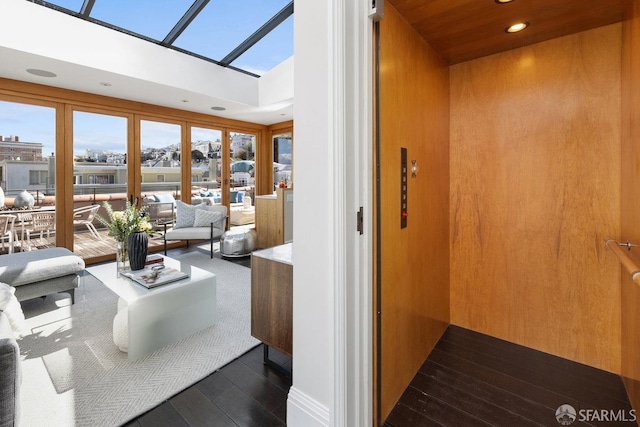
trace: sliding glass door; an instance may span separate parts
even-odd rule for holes
[[[0,254],[27,249],[31,246],[44,247],[56,245],[56,206],[55,201],[56,187],[56,110],[53,106],[34,105],[17,98],[13,100],[0,100]],[[43,217],[43,226],[35,228],[34,224],[34,215]]]
[[[191,157],[192,165],[191,170],[192,192],[192,203],[196,204],[204,201],[210,204],[222,204],[222,195],[221,191],[222,183],[222,131],[200,127],[192,126],[190,129]]]
[[[244,133],[230,132],[228,141],[230,158],[229,167],[229,185],[228,189],[229,199],[229,217],[231,226],[242,226],[254,224],[255,220],[252,208],[255,197],[256,173],[256,135]]]
[[[26,228],[32,220],[31,210],[50,211],[49,222],[31,243],[33,248],[53,246],[68,247],[90,263],[113,259],[116,245],[97,216],[108,217],[103,205],[106,200],[117,212],[129,201],[139,204],[168,202],[171,208],[158,213],[157,231],[162,231],[165,222],[175,220],[175,200],[180,199],[194,203],[224,204],[228,208],[230,226],[251,226],[254,222],[253,208],[257,184],[263,187],[261,195],[271,191],[271,144],[258,148],[260,139],[268,136],[264,127],[234,128],[226,121],[219,121],[219,127],[200,116],[175,110],[161,116],[142,111],[135,105],[122,100],[104,100],[98,97],[93,104],[69,91],[68,98],[60,98],[60,90],[47,90],[41,99],[19,97],[5,92],[0,95],[0,215],[14,215],[13,249],[18,250],[22,244],[27,251]],[[0,253],[8,251],[8,238],[0,233]],[[163,243],[160,237],[150,241],[150,251]],[[16,199],[21,211],[12,213]],[[285,165],[277,177],[287,176]],[[0,231],[5,226],[0,220]]]
[[[73,209],[70,213],[69,217],[73,224],[73,247],[75,252],[84,258],[91,258],[114,254],[116,246],[112,238],[108,236],[105,227],[96,219],[95,215],[108,216],[104,208],[104,202],[108,202],[115,211],[123,210],[129,195],[127,162],[128,158],[128,118],[103,113],[82,111],[73,111]]]

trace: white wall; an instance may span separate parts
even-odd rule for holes
[[[275,67],[270,71],[262,76],[259,80],[259,101],[260,105],[270,105],[278,103],[293,104],[294,94],[293,84],[291,84],[294,78],[294,57],[292,56]]]
[[[371,25],[367,17],[367,2],[348,2],[330,0],[323,2],[297,2],[294,18],[295,95],[294,114],[294,164],[296,169],[294,214],[293,361],[293,383],[288,398],[287,425],[293,427],[336,426],[371,426],[371,276],[371,156]],[[356,211],[362,205],[365,213],[365,233],[361,237],[356,230]]]
[[[293,152],[296,175],[295,179],[293,277],[293,381],[288,400],[287,425],[293,427],[330,426],[330,413],[333,397],[334,349],[333,333],[334,324],[333,289],[333,228],[335,223],[333,202],[334,166],[332,160],[332,90],[330,78],[331,63],[330,40],[326,37],[331,1],[324,2],[298,2],[294,17],[294,55],[296,62],[294,85],[296,100],[294,107],[294,129],[295,147]]]

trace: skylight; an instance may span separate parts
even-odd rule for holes
[[[293,55],[293,0],[173,0],[160,2],[156,0],[27,0],[34,3],[136,36],[157,44],[161,44],[258,77]],[[184,28],[178,25],[185,22]]]
[[[91,10],[90,17],[150,38],[159,41],[163,40],[180,18],[192,4],[193,0],[175,0],[159,2],[155,0],[97,0]]]

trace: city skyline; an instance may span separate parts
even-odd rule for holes
[[[43,144],[43,157],[49,156],[55,152],[55,112],[54,108],[4,101],[0,101],[0,133],[3,137],[18,136],[20,142],[34,142]],[[81,156],[85,155],[88,150],[104,150],[126,152],[126,119],[121,117],[79,112],[75,112],[74,117],[74,155]],[[180,142],[180,129],[178,125],[144,120],[142,130],[145,140],[153,142],[152,144],[143,144],[142,150],[148,149],[166,147]],[[221,131],[193,127],[191,130],[192,142],[221,140],[222,135]]]

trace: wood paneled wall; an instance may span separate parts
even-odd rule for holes
[[[640,199],[638,191],[640,184],[640,171],[638,167],[640,161],[640,0],[630,2],[629,18],[623,24],[622,99],[622,113],[621,218],[621,233],[619,238],[623,241],[640,242]],[[620,283],[622,295],[622,354],[621,365],[624,382],[631,402],[636,410],[640,410],[640,289],[625,272]],[[632,252],[640,253],[636,248]]]
[[[380,28],[380,130],[381,272],[381,400],[380,413],[384,420],[427,356],[449,322],[449,205],[449,126],[448,67],[389,4]],[[416,160],[420,169],[417,177],[408,179],[408,227],[400,229],[400,147],[408,148],[408,161]]]
[[[616,24],[451,66],[451,323],[616,373],[620,373],[620,268],[617,260],[605,249],[604,238],[620,234],[620,214],[621,24]]]

